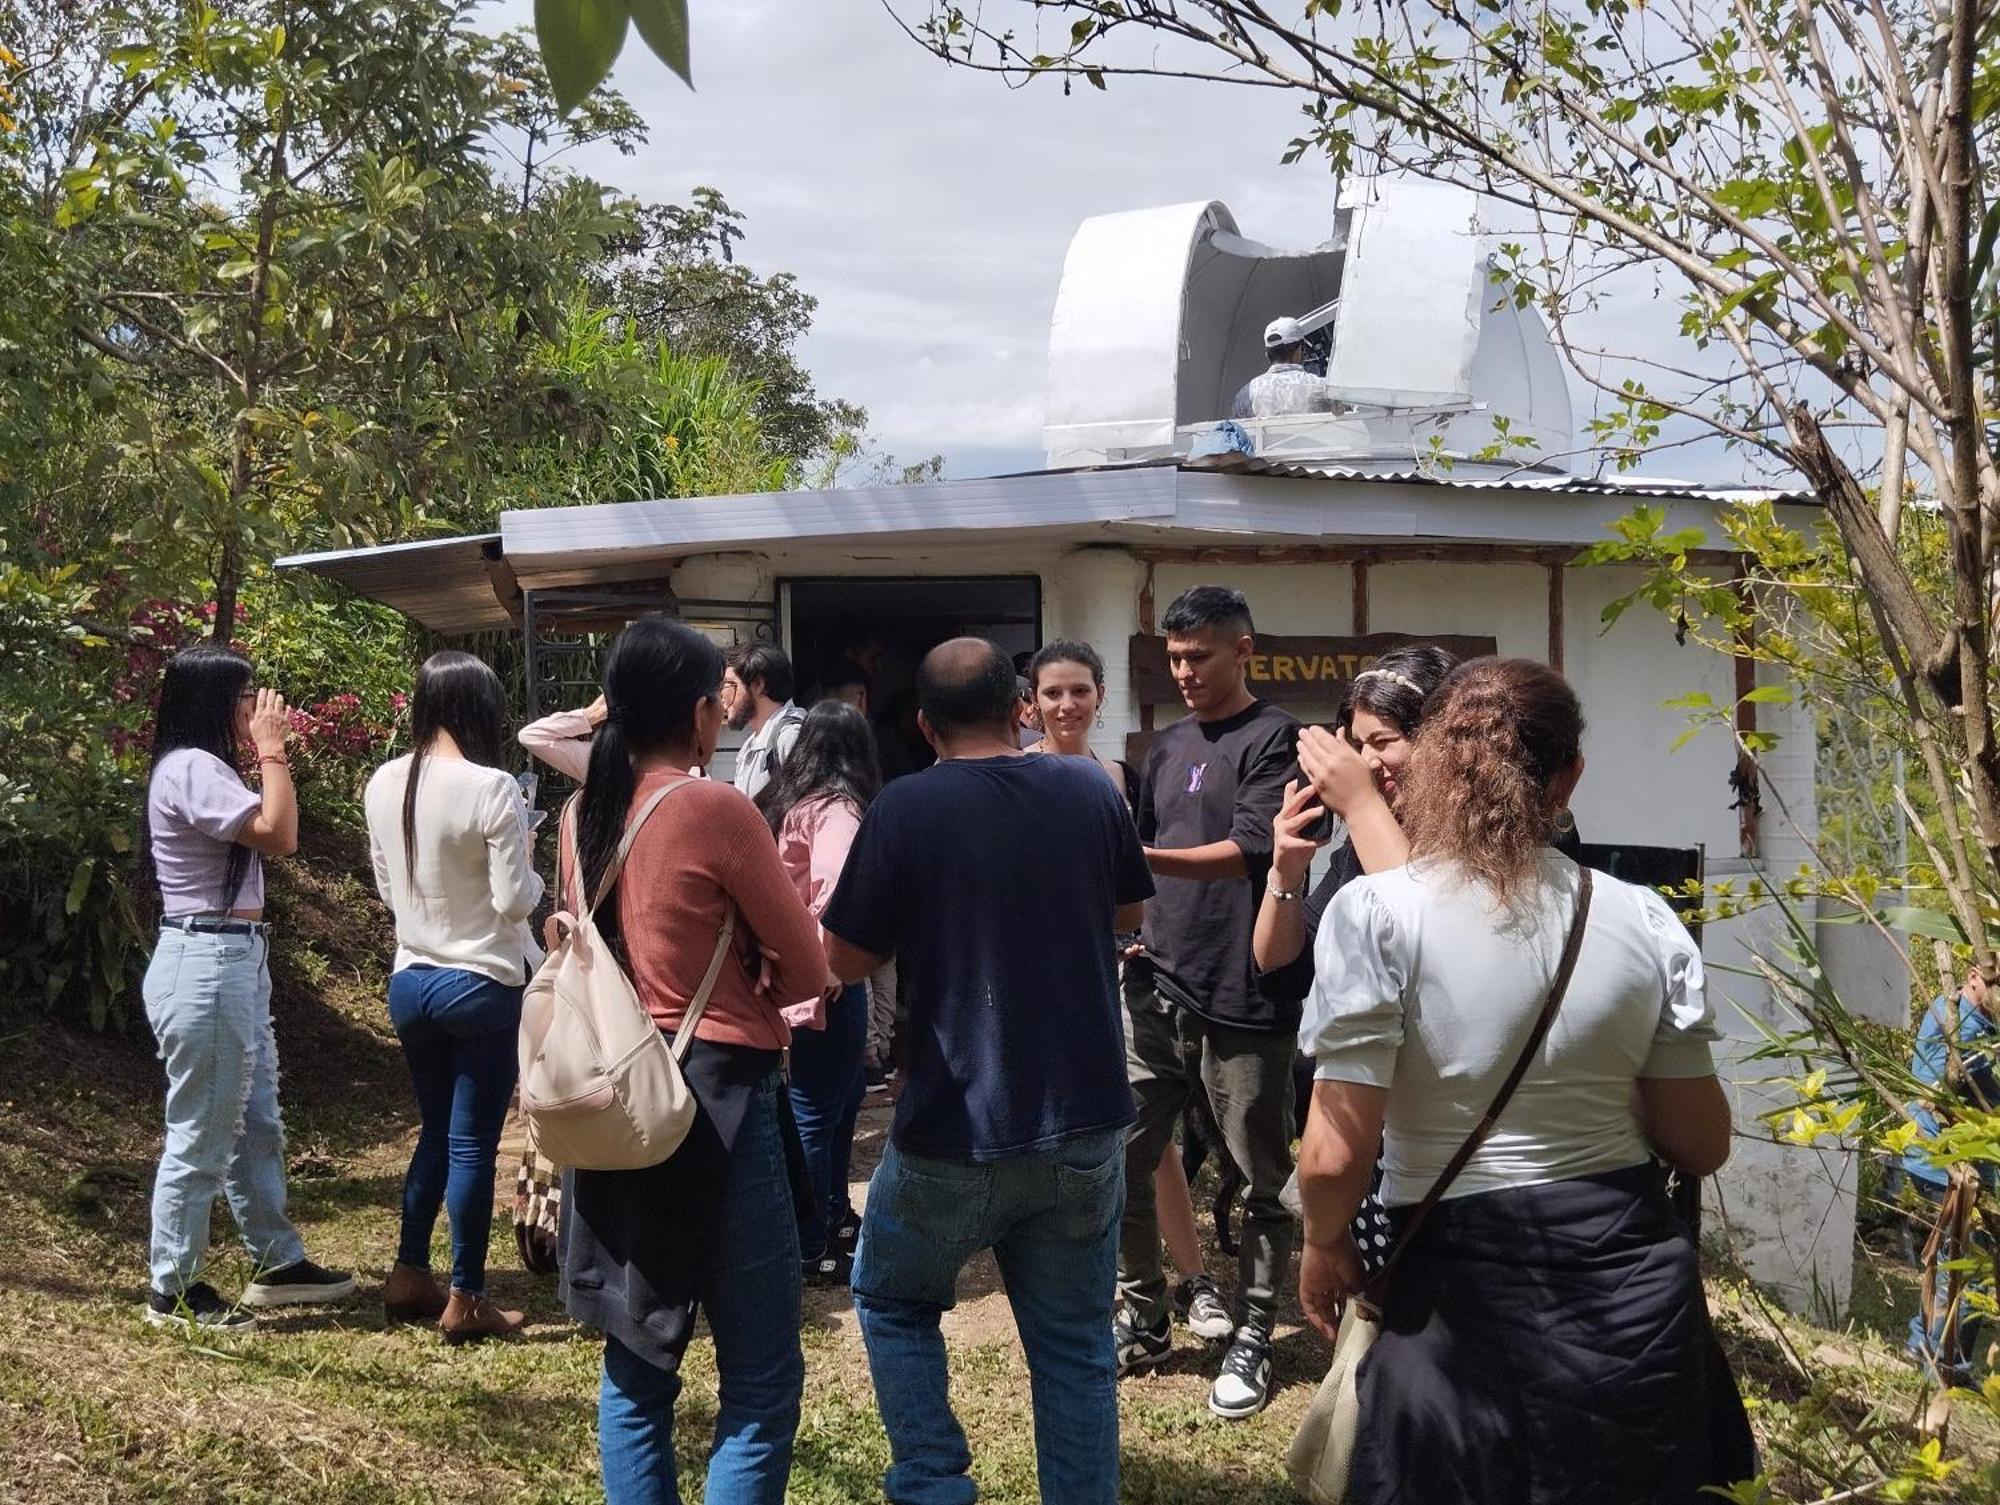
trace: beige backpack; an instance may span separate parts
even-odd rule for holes
[[[588,1170],[634,1170],[660,1164],[676,1151],[693,1125],[698,1106],[680,1068],[728,953],[735,926],[735,906],[728,906],[710,962],[670,1049],[595,922],[594,913],[609,894],[644,823],[666,797],[693,780],[684,777],[656,791],[632,817],[593,902],[574,918],[556,916],[563,937],[535,974],[524,994],[519,1042],[520,1102],[538,1152],[559,1165]],[[573,829],[566,819],[564,836],[573,842]]]

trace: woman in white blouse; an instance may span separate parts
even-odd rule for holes
[[[1348,1225],[1383,1149],[1382,1196],[1400,1230],[1492,1103],[1548,997],[1578,904],[1580,869],[1547,845],[1582,771],[1580,707],[1560,675],[1532,661],[1482,659],[1458,667],[1436,691],[1417,739],[1400,808],[1412,855],[1407,866],[1354,880],[1337,896],[1316,941],[1316,982],[1301,1029],[1301,1048],[1316,1060],[1316,1086],[1299,1169],[1307,1220],[1300,1289],[1308,1319],[1331,1337],[1346,1299],[1363,1295],[1383,1320],[1359,1375],[1361,1418],[1348,1501],[1548,1502],[1581,1499],[1693,1502],[1701,1486],[1737,1478],[1750,1462],[1741,1408],[1709,1334],[1692,1236],[1669,1210],[1654,1156],[1692,1176],[1714,1172],[1728,1156],[1731,1117],[1709,1054],[1715,1034],[1697,946],[1656,893],[1599,876],[1568,993],[1495,1128],[1408,1242],[1381,1286],[1367,1286]]]
[[[409,1064],[422,1125],[406,1178],[399,1250],[383,1294],[389,1319],[437,1321],[448,1342],[509,1335],[521,1327],[522,1314],[497,1308],[484,1293],[497,1147],[517,1074],[516,1044],[523,987],[540,954],[527,922],[544,889],[529,856],[529,817],[517,782],[500,764],[505,743],[505,696],[497,675],[478,658],[440,651],[421,666],[412,699],[412,751],[376,770],[364,798],[376,884],[395,916],[398,948],[389,994],[389,1011]],[[430,1242],[440,1206],[448,1209],[453,1252],[449,1295],[439,1289],[430,1272]]]

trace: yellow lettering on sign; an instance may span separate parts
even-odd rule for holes
[[[1320,654],[1317,659],[1315,667],[1318,679],[1330,681],[1340,679],[1340,675],[1337,661],[1332,655]]]
[[[1290,655],[1273,655],[1271,659],[1272,681],[1290,682],[1294,680],[1298,662],[1296,658]]]
[[[1253,654],[1248,661],[1248,678],[1267,681],[1271,678],[1270,669],[1270,656],[1261,654]]]
[[[1342,678],[1351,679],[1358,671],[1363,662],[1362,656],[1352,653],[1338,655]]]

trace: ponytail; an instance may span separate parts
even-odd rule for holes
[[[1445,678],[1428,702],[1408,768],[1399,813],[1410,839],[1412,857],[1442,860],[1494,893],[1503,905],[1516,896],[1554,832],[1553,783],[1580,760],[1583,719],[1574,691],[1556,671],[1530,660],[1486,658],[1466,662]]]

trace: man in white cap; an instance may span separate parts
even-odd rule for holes
[[[1304,369],[1305,332],[1296,318],[1281,317],[1266,325],[1265,344],[1270,364],[1265,371],[1247,382],[1237,394],[1229,416],[1233,419],[1259,419],[1332,411],[1334,405],[1323,380]]]

